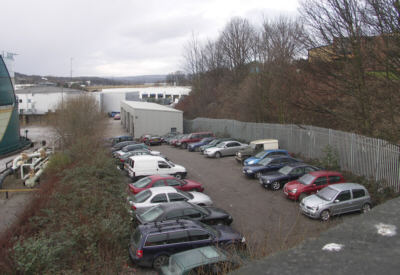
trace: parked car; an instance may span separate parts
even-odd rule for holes
[[[240,261],[238,257],[235,257],[226,251],[214,246],[208,246],[204,247],[201,247],[174,254],[170,256],[168,264],[161,267],[161,274],[166,275],[205,274],[226,274],[240,266]]]
[[[125,146],[120,150],[113,153],[113,157],[118,158],[127,153],[127,152],[144,149],[149,149],[147,145],[143,143],[139,143],[141,144],[133,144]]]
[[[287,165],[291,163],[294,163],[301,162],[301,160],[296,159],[289,156],[275,155],[271,156],[263,159],[256,164],[252,165],[244,166],[242,172],[243,170],[243,174],[249,177],[254,177],[259,178],[261,177],[263,173],[269,172],[276,171]]]
[[[145,134],[139,137],[139,142],[143,143],[147,143],[145,142],[153,135],[149,134]]]
[[[368,212],[371,208],[372,204],[370,196],[366,188],[360,184],[352,183],[344,183],[340,184],[336,184],[325,187],[315,194],[302,199],[300,204],[300,208],[303,214],[315,219],[320,219],[326,222],[332,216],[357,211]]]
[[[212,201],[210,197],[200,192],[185,192],[169,186],[163,187],[153,187],[142,191],[135,195],[128,196],[128,202],[130,205],[132,210],[141,209],[141,210],[150,208],[161,203],[167,203],[181,201],[186,201],[203,206],[212,206]]]
[[[155,267],[157,270],[167,263],[170,255],[180,252],[195,248],[213,245],[225,248],[230,248],[233,246],[241,247],[245,246],[245,239],[242,235],[226,225],[219,225],[211,226],[195,221],[181,219],[183,220],[170,220],[161,222],[151,223],[144,225],[139,225],[131,236],[129,248],[129,254],[132,262],[141,266]]]
[[[250,142],[249,146],[240,150],[236,153],[235,159],[239,162],[243,164],[245,160],[246,159],[257,154],[258,153],[262,151],[268,150],[279,149],[279,145],[278,140],[274,139],[263,139],[261,140],[257,140]]]
[[[201,183],[195,181],[184,179],[178,179],[173,176],[167,175],[150,175],[152,176],[145,177],[133,183],[128,185],[128,187],[131,193],[136,194],[146,189],[153,187],[157,187],[170,186],[183,191],[192,191],[203,192],[204,188]]]
[[[182,138],[177,141],[176,146],[181,148],[183,149],[187,149],[188,145],[188,144],[198,142],[202,139],[208,137],[214,137],[214,134],[211,132],[197,132],[195,133],[191,133],[188,135]]]
[[[128,152],[124,154],[118,158],[116,158],[116,163],[119,169],[124,169],[124,164],[127,160],[129,157],[139,155],[149,155],[160,156],[166,159],[168,159],[162,155],[161,154],[159,151],[153,151],[148,149],[142,148],[144,149],[140,149]]]
[[[203,154],[204,151],[209,148],[217,146],[218,144],[225,141],[229,141],[233,139],[229,138],[218,138],[216,139],[215,139],[208,144],[206,145],[200,146],[200,152]]]
[[[111,153],[121,150],[122,148],[128,145],[137,144],[135,141],[124,141],[122,142],[121,142],[114,144],[112,148],[111,149]]]
[[[209,144],[209,143],[215,139],[214,137],[206,137],[208,138],[203,138],[201,141],[189,144],[187,148],[189,152],[198,151],[199,151],[201,146]]]
[[[121,115],[119,114],[115,114],[113,118],[115,120],[120,120],[121,119]]]
[[[146,145],[161,145],[162,143],[162,138],[159,136],[153,136],[153,135],[149,137],[145,142]]]
[[[258,153],[252,157],[250,157],[244,160],[244,164],[245,166],[250,165],[254,165],[256,164],[263,159],[267,157],[276,155],[285,156],[290,156],[290,153],[289,155],[288,151],[281,149],[275,149],[271,150],[265,150]]]
[[[187,173],[185,167],[178,165],[174,164],[173,162],[169,161],[162,157],[156,156],[143,155],[141,156],[133,156],[128,158],[124,165],[124,169],[128,174],[131,178],[136,179],[147,176],[152,175],[172,175],[179,179],[181,179],[185,177]]]
[[[179,135],[175,137],[170,140],[169,145],[176,147],[178,145],[176,145],[179,140],[186,137],[188,135],[184,135],[183,134]]]
[[[165,143],[169,144],[169,141],[174,138],[181,134],[182,133],[176,132],[171,132],[169,133],[168,133],[163,136],[162,135],[162,139],[163,143]]]
[[[259,179],[261,185],[265,188],[269,188],[273,190],[278,190],[282,188],[287,182],[295,180],[307,173],[320,170],[319,168],[314,166],[298,162],[294,162],[287,165],[281,168],[275,172],[270,172],[262,175]]]
[[[244,148],[249,145],[247,144],[241,143],[237,141],[232,140],[230,141],[226,141],[219,143],[216,147],[212,147],[205,150],[204,153],[207,157],[212,157],[219,158],[223,156],[231,156],[236,154],[240,149]]]
[[[111,143],[112,147],[113,146],[118,143],[126,141],[133,141],[133,136],[115,136],[117,137],[113,137],[109,139]]]
[[[332,171],[316,171],[314,172],[310,172],[304,175],[297,180],[289,182],[284,186],[283,191],[287,198],[294,200],[301,200],[305,197],[310,194],[315,193],[319,190],[327,186],[332,184],[343,183],[345,182],[343,175],[341,173]]]
[[[158,222],[166,220],[177,219],[187,219],[196,220],[209,225],[222,224],[230,225],[233,220],[231,216],[225,211],[221,209],[214,207],[204,207],[197,205],[184,201],[176,201],[178,202],[160,204],[149,209],[145,211],[135,211],[134,224],[143,224],[151,222]]]

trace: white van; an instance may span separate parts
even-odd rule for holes
[[[124,168],[132,179],[152,175],[172,175],[179,179],[184,178],[187,174],[186,170],[183,166],[177,165],[159,156],[145,155],[138,155],[127,158],[129,159],[124,163]]]

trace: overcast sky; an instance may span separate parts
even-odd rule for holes
[[[264,18],[272,18],[282,14],[289,16],[296,15],[298,5],[297,0],[1,0],[0,33],[0,51],[7,51],[16,53],[14,68],[16,72],[27,74],[69,76],[72,59],[73,76],[126,76],[156,74],[166,74],[183,68],[183,47],[193,34],[202,39],[214,39],[232,17],[237,16],[246,18],[256,25]]]

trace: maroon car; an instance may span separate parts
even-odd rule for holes
[[[204,188],[200,183],[193,181],[185,179],[186,180],[180,179],[175,178],[177,177],[171,176],[154,175],[146,177],[139,180],[134,183],[128,185],[130,193],[136,194],[146,189],[153,187],[170,186],[183,191],[194,191],[203,192]]]
[[[175,146],[178,147],[185,149],[187,149],[189,143],[199,142],[201,139],[209,137],[214,137],[214,134],[211,132],[197,132],[195,133],[191,133],[188,135],[184,137],[183,137],[176,142]]]
[[[341,183],[345,182],[344,178],[342,174],[338,172],[328,171],[315,171],[304,175],[298,179],[293,181],[288,182],[284,187],[283,191],[287,198],[294,200],[301,200],[307,195],[315,193],[319,190],[331,184]]]

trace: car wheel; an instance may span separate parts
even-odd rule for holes
[[[308,196],[304,193],[303,193],[301,194],[300,195],[298,201],[299,199],[299,203],[300,202],[306,197]]]
[[[221,158],[221,153],[220,152],[216,152],[215,155],[216,158]]]
[[[157,257],[156,257],[153,262],[153,267],[156,269],[161,269],[161,266],[166,265],[168,263],[169,257],[165,255],[161,255]]]
[[[281,184],[278,182],[274,182],[270,185],[271,187],[271,189],[275,191],[280,189],[281,188]]]
[[[180,173],[178,173],[174,175],[177,179],[182,179],[183,177],[184,176]]]
[[[330,218],[330,214],[329,210],[325,210],[321,212],[320,217],[322,221],[328,221]]]
[[[369,203],[365,203],[362,208],[362,212],[365,213],[370,211],[371,209],[371,205]]]

